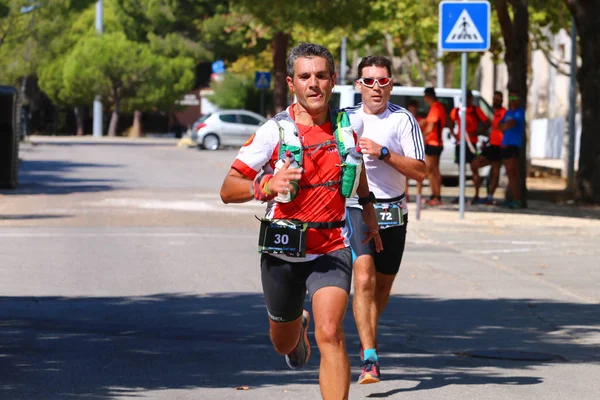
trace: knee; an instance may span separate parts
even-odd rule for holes
[[[376,282],[376,278],[374,273],[370,273],[370,268],[360,268],[364,265],[357,265],[354,270],[354,275],[355,291],[360,292],[371,291],[375,289]]]
[[[341,346],[344,342],[344,334],[343,327],[341,323],[337,323],[333,321],[324,321],[324,322],[315,327],[315,337],[320,349],[325,345]]]

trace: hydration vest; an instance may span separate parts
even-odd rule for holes
[[[350,150],[356,147],[356,143],[351,125],[348,116],[344,110],[332,110],[330,107],[331,121],[334,139],[308,146],[303,146],[300,141],[298,128],[294,121],[289,114],[287,109],[270,118],[277,124],[279,132],[279,146],[278,159],[284,158],[287,150],[291,152],[301,168],[305,151],[315,152],[324,147],[335,145],[340,159],[340,174],[338,180],[303,186],[300,188],[307,189],[322,186],[330,187],[335,186],[341,186],[343,180],[351,179],[352,181],[358,180],[360,176],[354,173],[350,168],[346,168],[346,159]],[[353,194],[346,190],[341,190],[344,197],[352,197]]]

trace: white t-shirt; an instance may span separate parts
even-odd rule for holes
[[[387,147],[390,151],[400,155],[424,161],[425,157],[423,138],[419,125],[411,113],[404,108],[388,102],[386,109],[382,113],[375,115],[364,113],[362,103],[346,109],[353,127],[361,125],[361,120],[363,127],[362,132],[355,130],[360,137],[368,138],[382,146]],[[366,170],[369,187],[377,199],[391,199],[405,194],[406,177],[384,161],[372,156],[364,154],[363,158]],[[347,207],[359,207],[357,198],[347,200]],[[406,206],[405,198],[402,203]],[[404,206],[405,214],[407,211]]]

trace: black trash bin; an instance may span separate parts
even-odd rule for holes
[[[0,188],[16,188],[18,184],[18,151],[19,141],[16,123],[17,114],[16,107],[17,92],[15,88],[7,86],[0,86]]]

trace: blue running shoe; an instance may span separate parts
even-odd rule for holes
[[[370,384],[380,382],[380,371],[379,362],[377,362],[372,359],[368,359],[363,362],[361,369],[361,373],[358,380],[358,384]]]
[[[296,369],[301,368],[307,363],[310,357],[311,349],[308,337],[308,329],[310,321],[310,314],[305,309],[302,316],[302,326],[300,339],[294,350],[287,355],[285,357],[287,365],[292,369]]]

